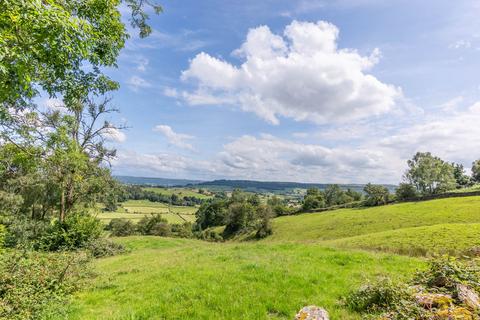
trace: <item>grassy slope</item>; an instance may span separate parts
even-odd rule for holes
[[[306,214],[295,216],[280,217],[274,220],[274,234],[267,239],[271,241],[309,241],[328,240],[399,229],[449,223],[480,223],[480,197],[467,197],[463,198],[453,198],[419,202],[415,202],[361,209],[344,209],[323,213]]]
[[[333,319],[360,319],[356,316],[338,305],[338,299],[367,278],[371,278],[381,274],[388,274],[400,277],[423,265],[422,261],[405,257],[330,249],[314,244],[299,244],[233,243],[219,244],[188,240],[147,237],[132,237],[118,240],[134,249],[129,254],[98,260],[95,265],[100,275],[94,288],[79,295],[73,305],[70,319],[292,319],[296,311],[304,305],[315,304],[327,307]]]
[[[338,247],[385,251],[396,253],[412,255],[428,255],[432,253],[453,253],[460,254],[474,247],[480,246],[480,197],[454,198],[407,203],[363,209],[345,209],[324,213],[307,214],[296,216],[282,217],[274,220],[274,234],[264,241],[283,241],[320,242],[326,245]]]

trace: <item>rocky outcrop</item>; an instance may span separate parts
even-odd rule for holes
[[[301,309],[297,314],[295,318],[295,320],[329,320],[329,316],[327,311],[325,309],[315,306],[306,306]]]
[[[478,294],[467,286],[462,284],[460,284],[456,287],[457,291],[457,295],[459,300],[467,307],[473,310],[480,310],[480,298]]]

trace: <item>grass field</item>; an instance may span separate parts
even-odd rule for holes
[[[274,235],[259,242],[241,242],[211,243],[194,240],[147,237],[130,237],[116,240],[131,248],[131,253],[94,261],[94,266],[99,275],[89,289],[78,294],[73,301],[68,319],[293,319],[295,312],[303,306],[313,304],[325,307],[330,313],[332,319],[352,320],[361,318],[339,304],[341,297],[368,280],[385,274],[399,279],[411,277],[414,271],[425,266],[425,259],[413,257],[442,252],[460,253],[480,245],[480,197],[464,197],[393,205],[362,209],[343,209],[335,211],[277,218],[273,220]],[[148,208],[150,204],[146,203],[143,207]]]
[[[309,245],[296,243],[284,244],[242,243],[209,243],[193,240],[171,239],[148,237],[131,237],[117,240],[133,249],[129,254],[98,260],[95,266],[99,275],[93,288],[82,293],[74,299],[70,319],[288,319],[292,319],[301,306],[313,304],[324,306],[329,310],[332,319],[359,319],[358,315],[353,314],[338,304],[339,298],[367,279],[387,274],[397,277],[402,277],[423,266],[423,262],[417,259],[391,255],[377,254],[330,249],[314,244]]]
[[[193,222],[195,218],[196,207],[174,206],[170,206],[170,211],[167,204],[156,202],[152,202],[145,200],[130,200],[123,203],[116,212],[101,212],[97,214],[98,218],[106,223],[115,218],[120,218],[129,219],[136,222],[147,215],[154,214],[162,214],[162,217],[166,218],[170,223],[181,223],[186,221]]]
[[[151,191],[160,194],[170,196],[173,194],[175,194],[182,198],[186,196],[189,197],[195,197],[201,199],[207,199],[212,198],[212,196],[199,193],[196,189],[180,188],[163,188],[151,187],[147,187],[143,189],[149,191]]]

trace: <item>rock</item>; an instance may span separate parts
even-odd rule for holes
[[[441,309],[446,309],[450,307],[453,303],[453,299],[450,295],[442,294],[424,293],[420,293],[415,296],[417,303],[426,309],[430,309],[434,308]]]
[[[471,309],[475,310],[479,310],[480,308],[480,298],[478,294],[467,286],[462,284],[460,284],[456,286],[457,291],[458,299],[466,306]]]
[[[327,311],[325,309],[315,306],[306,306],[301,309],[297,314],[295,318],[295,320],[329,320],[329,316]]]

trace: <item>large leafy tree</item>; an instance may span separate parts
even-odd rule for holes
[[[431,194],[440,193],[455,188],[456,184],[454,173],[454,167],[450,164],[444,161],[438,157],[434,156],[429,152],[419,152],[410,160],[408,160],[408,169],[405,175],[406,180],[412,184],[423,194]]]
[[[110,90],[117,88],[118,84],[103,74],[100,68],[114,65],[128,35],[119,11],[121,0],[0,0],[0,101],[4,118],[8,116],[7,109],[26,107],[41,89],[52,96],[61,95],[69,107],[88,94],[102,94]],[[143,0],[123,0],[132,10],[131,24],[140,28],[140,36],[147,36],[151,31],[146,22],[147,16],[142,9],[142,5],[150,3]],[[153,5],[156,11],[160,11],[160,6]]]

